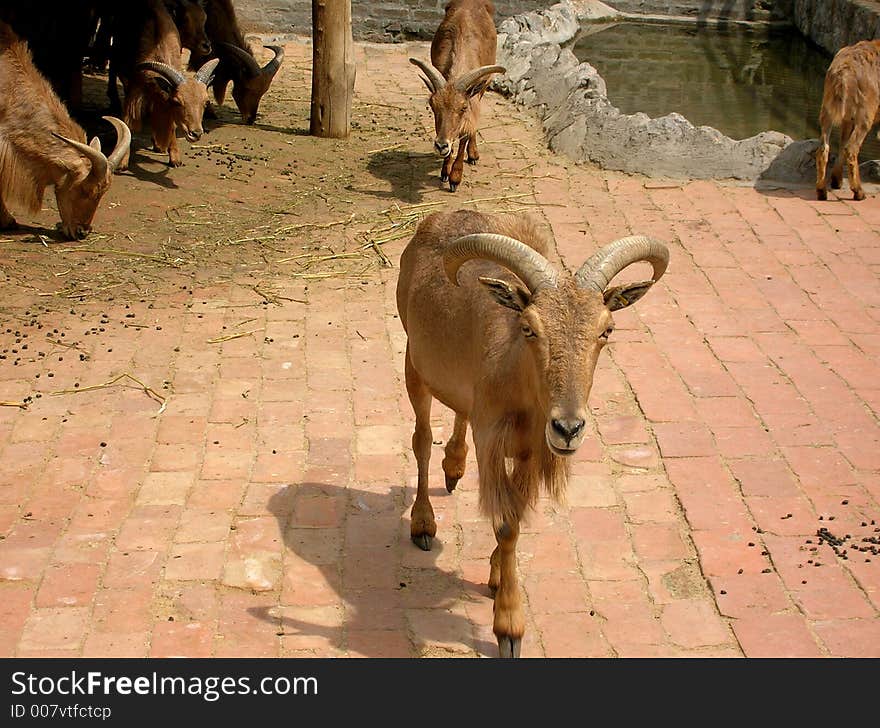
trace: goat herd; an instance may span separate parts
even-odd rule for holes
[[[430,411],[435,398],[456,414],[442,463],[447,491],[452,492],[465,471],[467,427],[470,423],[478,470],[480,509],[492,524],[498,545],[491,556],[488,584],[494,596],[494,630],[502,657],[518,657],[525,626],[516,569],[516,547],[522,518],[543,491],[554,497],[564,490],[568,463],[587,433],[588,399],[598,358],[614,329],[612,312],[637,302],[665,272],[670,255],[665,244],[640,234],[612,242],[594,253],[574,275],[553,266],[545,256],[553,244],[529,217],[458,210],[428,214],[401,255],[396,304],[407,338],[404,381],[416,417],[412,445],[418,471],[417,492],[411,513],[411,538],[418,547],[428,551],[437,532],[427,484],[432,442]],[[105,0],[101,2],[71,2],[61,16],[64,40],[47,32],[34,2],[4,4],[0,26],[0,229],[15,226],[6,201],[38,210],[45,187],[54,185],[64,234],[71,238],[84,238],[114,172],[127,166],[132,129],[149,119],[156,150],[168,152],[171,166],[181,164],[176,129],[192,141],[199,138],[210,86],[221,105],[228,85],[245,123],[253,123],[261,100],[284,57],[281,47],[271,47],[275,58],[261,68],[243,38],[230,0]],[[462,180],[463,162],[476,163],[479,104],[492,75],[506,70],[497,64],[494,8],[490,0],[450,0],[431,44],[431,62],[409,59],[423,72],[435,121],[435,151],[443,158],[441,177],[454,192]],[[866,74],[853,72],[873,65],[873,100],[877,100],[879,42],[840,52],[829,70],[822,113],[823,141],[818,157],[817,197],[826,199],[824,176],[830,123],[842,123],[844,154],[855,200],[863,198],[855,158],[877,108],[861,122],[850,99],[864,92]],[[115,78],[123,83],[122,119],[104,116],[117,130],[117,144],[107,156],[70,117],[61,98],[73,106],[81,101],[81,62],[87,46],[94,61],[109,60],[111,108],[120,108]],[[649,281],[610,286],[611,280],[626,268],[643,261],[654,271]],[[832,172],[831,185],[840,187],[842,160]],[[188,75],[181,62],[184,47],[190,51]]]

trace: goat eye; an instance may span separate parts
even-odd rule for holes
[[[613,326],[608,326],[605,330],[600,336],[601,339],[607,340],[613,332],[614,328]]]
[[[527,338],[535,338],[536,336],[535,332],[528,325],[524,324],[521,327],[523,335]]]

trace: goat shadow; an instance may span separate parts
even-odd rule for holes
[[[496,651],[495,644],[480,639],[468,617],[452,607],[463,600],[489,599],[487,585],[471,582],[437,564],[444,551],[443,538],[454,541],[455,535],[450,523],[447,532],[438,534],[431,552],[423,552],[410,542],[408,512],[413,497],[407,498],[405,487],[389,485],[384,493],[317,482],[303,482],[275,492],[266,507],[275,516],[286,549],[281,608],[249,608],[251,615],[279,626],[285,635],[300,637],[316,636],[337,649],[350,649],[369,657],[416,657],[433,647],[454,643],[456,653],[465,648],[487,656]],[[296,617],[299,604],[313,605],[317,601],[345,605],[344,626],[317,625]],[[430,489],[435,502],[451,496],[442,488]]]
[[[388,150],[371,153],[366,170],[375,177],[385,180],[391,184],[392,189],[388,192],[354,189],[352,190],[380,198],[395,199],[410,204],[421,203],[425,192],[433,192],[444,186],[448,190],[448,185],[440,181],[441,157],[431,153],[417,153],[400,150]]]

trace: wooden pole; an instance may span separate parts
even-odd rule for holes
[[[351,111],[356,71],[351,23],[351,0],[312,0],[313,50],[311,107],[310,118],[310,135],[332,138],[348,138],[350,131]]]

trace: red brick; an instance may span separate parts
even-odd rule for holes
[[[87,607],[49,607],[33,610],[28,618],[24,627],[20,643],[20,651],[27,650],[36,651],[78,649],[81,645],[88,627],[89,611]]]
[[[684,599],[663,606],[661,620],[672,642],[686,648],[695,648],[731,644],[733,639],[727,624],[716,612],[714,603],[706,600]]]
[[[812,628],[833,657],[862,658],[875,658],[880,656],[880,623],[875,619],[842,619],[812,622]]]
[[[602,634],[601,621],[594,616],[592,617],[587,613],[536,615],[535,622],[547,656],[567,658],[612,657],[613,653],[609,644]]]
[[[767,612],[762,610],[733,621],[732,626],[738,640],[746,656],[754,658],[769,657],[786,658],[809,657],[819,657],[824,656],[811,634],[804,619],[800,614]]]
[[[676,422],[674,423],[654,423],[653,428],[661,454],[664,458],[677,457],[689,457],[710,456],[716,453],[716,447],[710,431],[704,426],[691,422]]]
[[[35,603],[35,607],[39,607],[90,606],[96,591],[101,568],[99,564],[75,564],[52,564],[46,571],[38,591]]]

